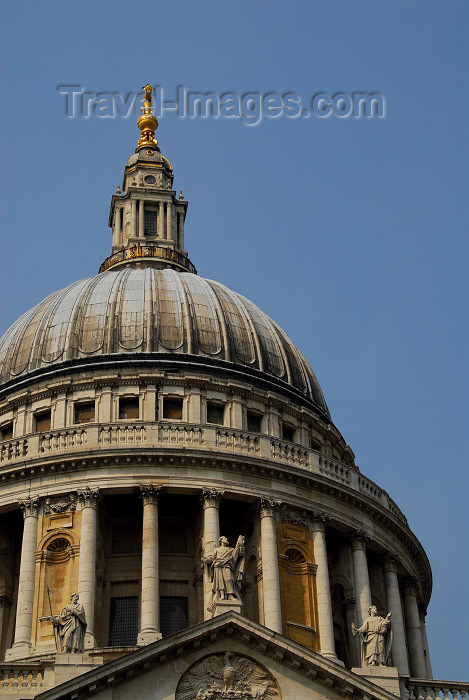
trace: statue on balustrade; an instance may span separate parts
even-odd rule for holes
[[[84,653],[84,642],[87,625],[84,607],[78,602],[80,597],[76,593],[71,596],[71,602],[64,607],[58,616],[51,616],[51,620],[54,626],[57,630],[61,645],[62,652],[67,653]]]
[[[239,536],[235,547],[230,547],[228,539],[223,536],[219,538],[218,545],[211,553],[204,554],[202,561],[208,568],[210,578],[212,585],[212,594],[213,602],[232,599],[241,601],[240,590],[240,586],[244,571],[244,543],[245,539],[243,536]]]
[[[376,606],[372,605],[368,609],[369,616],[360,628],[356,628],[352,622],[352,634],[361,636],[361,661],[362,667],[369,666],[385,666],[389,664],[390,654],[392,641],[391,620],[391,612],[384,618],[378,615]]]

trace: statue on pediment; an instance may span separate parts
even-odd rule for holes
[[[356,628],[352,623],[352,634],[361,636],[362,667],[369,666],[386,666],[389,662],[392,641],[391,620],[391,612],[384,618],[378,615],[376,606],[372,605],[368,609],[369,616],[360,628]]]
[[[76,593],[71,596],[71,601],[61,611],[59,615],[55,615],[50,618],[57,631],[61,646],[62,653],[84,653],[84,642],[87,625],[85,611],[83,605],[79,603],[79,595]]]
[[[212,588],[213,601],[234,599],[241,601],[240,588],[242,578],[244,574],[244,556],[245,552],[244,545],[245,537],[239,536],[235,547],[230,547],[228,539],[222,535],[218,540],[218,545],[212,552],[204,554],[201,561],[208,567]]]

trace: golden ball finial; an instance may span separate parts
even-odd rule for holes
[[[151,102],[152,96],[152,92],[156,89],[148,84],[143,86],[144,96],[142,114],[137,121],[137,124],[141,131],[141,135],[137,145],[136,152],[145,147],[156,148],[159,152],[158,142],[155,138],[155,131],[158,126],[158,122],[156,118],[152,113],[152,106]]]

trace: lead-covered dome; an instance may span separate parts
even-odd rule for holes
[[[132,356],[164,361],[174,356],[205,364],[220,363],[224,366],[252,371],[260,377],[264,375],[305,395],[326,417],[329,413],[319,383],[306,360],[280,327],[248,299],[217,282],[204,279],[194,274],[150,267],[140,269],[129,267],[105,272],[76,282],[54,293],[23,315],[0,339],[0,384],[25,378],[32,373],[40,375],[49,368],[89,358],[126,357],[131,362]]]

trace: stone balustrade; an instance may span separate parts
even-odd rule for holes
[[[260,441],[258,436],[247,432],[233,429],[217,428],[216,446],[222,449],[227,449],[246,453],[257,454],[260,448]]]
[[[288,462],[299,465],[303,467],[308,467],[309,465],[308,450],[301,446],[289,442],[278,440],[271,440],[271,454],[274,459]]]
[[[13,439],[0,442],[0,463],[7,462],[11,460],[25,458],[28,454],[28,440],[24,437],[19,439]]]
[[[404,700],[466,700],[469,692],[469,682],[463,682],[416,679],[409,679],[406,683]]]
[[[319,471],[323,474],[329,477],[347,485],[351,484],[350,475],[350,468],[336,460],[335,460],[319,455]]]
[[[0,663],[0,694],[17,694],[21,697],[33,697],[44,689],[44,665],[40,663]]]
[[[144,421],[117,422],[106,424],[91,423],[43,433],[37,433],[18,438],[0,442],[0,469],[8,466],[31,461],[44,456],[59,457],[75,451],[86,452],[86,448],[95,451],[112,449],[124,445],[130,450],[145,447],[209,449],[262,459],[270,459],[279,463],[317,473],[361,493],[390,512],[403,523],[407,523],[406,518],[387,493],[371,480],[356,470],[311,448],[270,436],[216,425],[201,425],[182,422],[161,420],[152,422]]]

